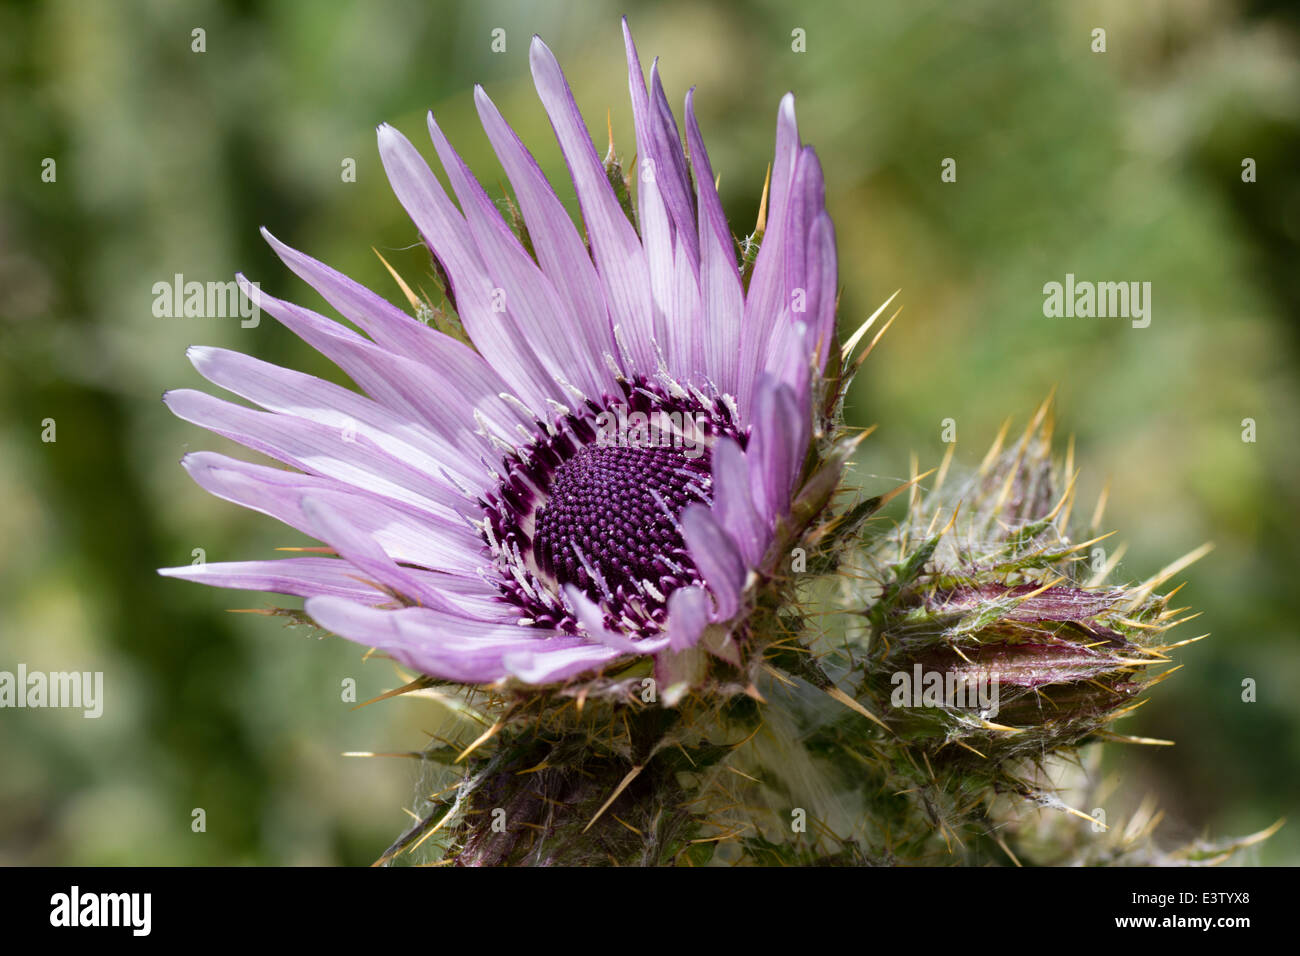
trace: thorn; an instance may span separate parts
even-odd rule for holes
[[[372,249],[393,278],[396,282],[409,303],[413,311],[419,312],[420,301],[416,296],[409,286],[376,248],[372,246]]]
[[[740,776],[757,784],[762,783],[757,778],[745,773],[734,767],[728,765],[724,765],[726,769]]]
[[[377,696],[371,699],[355,705],[351,710],[356,710],[374,703],[428,687],[429,683],[426,677],[420,676],[406,684]]]
[[[645,768],[642,764],[633,767],[617,786],[609,797],[584,828],[582,832],[587,832],[607,809],[618,797],[623,791],[640,773]]]
[[[1143,686],[1144,690],[1167,679],[1179,670],[1181,670],[1185,665],[1179,664],[1160,673],[1148,681]]]
[[[1108,831],[1109,827],[1101,821],[1085,813],[1067,805],[1062,805],[1062,809],[1068,813],[1090,822],[1095,825],[1101,827],[1103,831]]]
[[[1162,654],[1167,651],[1200,641],[1210,636],[1209,632],[1171,644],[1149,648],[1147,649]]]
[[[1235,847],[1238,849],[1253,845],[1267,839],[1280,830],[1287,820],[1284,816],[1269,827],[1254,834],[1249,835],[1235,842]]]
[[[883,508],[887,504],[895,497],[903,491],[934,473],[938,469],[931,469],[914,477],[881,496],[879,507]]]
[[[1010,419],[1006,419],[1002,424],[999,431],[979,467],[978,471],[982,473],[986,472],[991,466],[1001,452],[1011,421]]]
[[[938,471],[933,488],[931,493],[936,493],[942,488],[955,453],[956,442],[949,443]]]
[[[1118,533],[1117,531],[1110,531],[1070,547],[1061,552],[1062,555],[1069,554],[1073,552],[1082,550],[1094,544],[1107,539],[1112,536]]]
[[[872,721],[892,735],[894,733],[885,723],[856,700],[834,685],[824,690],[830,697]]]
[[[1127,551],[1127,543],[1121,543],[1109,557],[1103,567],[1096,572],[1086,583],[1085,587],[1092,588],[1100,586],[1110,575],[1118,565]]]
[[[1017,597],[1015,605],[1017,608],[1023,603],[1043,593],[1053,587],[1067,580],[1065,576],[1058,576],[1058,577],[1045,583],[1031,592]]]
[[[610,815],[619,823],[639,837],[645,838],[643,832],[620,818],[615,813]]]
[[[459,763],[480,746],[485,743],[498,733],[505,725],[504,719],[498,721],[467,747],[456,759],[453,763]]]
[[[863,322],[842,347],[842,360],[847,361],[861,339],[876,320],[896,297],[901,291],[901,287],[881,304],[874,313]]]
[[[769,161],[760,203],[760,209],[758,213],[754,234],[757,235],[764,233],[765,229],[770,183],[771,179],[771,164]]]
[[[1106,507],[1110,491],[1111,483],[1108,479],[1100,494],[1091,519],[1090,528],[1095,529],[1099,527]]]
[[[1110,723],[1123,717],[1131,713],[1140,707],[1146,704],[1148,699],[1143,699],[1127,707],[1122,708],[1111,713],[1102,718],[1102,723]]]
[[[852,371],[855,374],[891,326],[902,310],[901,305],[890,317],[883,327],[879,330],[865,349],[855,362]]]
[[[769,675],[791,687],[796,687],[797,683],[780,672],[769,664],[763,663],[761,666]]]
[[[1017,735],[1023,732],[1025,728],[1017,728],[992,722],[981,718],[980,724],[983,729],[996,731],[1013,735]]]
[[[1066,488],[1057,504],[1047,516],[1043,520],[1050,521],[1056,518],[1056,517],[1068,500],[1072,497],[1079,472],[1076,471],[1072,473]]]
[[[1212,542],[1207,542],[1198,548],[1171,563],[1149,579],[1138,586],[1137,593],[1129,606],[1130,610],[1137,607],[1152,591],[1162,583],[1211,552],[1215,546]]]
[[[418,751],[394,752],[370,752],[352,751],[350,752],[342,752],[340,756],[347,757],[398,757],[416,759],[423,759],[423,754]]]
[[[1097,736],[1101,739],[1112,742],[1151,746],[1175,746],[1175,741],[1156,738],[1141,737],[1118,734],[1104,730],[1098,731]]]
[[[911,475],[909,493],[908,509],[910,514],[916,514],[919,500],[919,489],[916,476],[918,475],[919,467],[918,457],[915,452],[911,452],[909,460],[909,474]]]
[[[995,842],[1006,854],[1011,860],[1014,865],[1018,868],[1023,866],[1007,845],[1000,834],[994,833],[992,835]]]

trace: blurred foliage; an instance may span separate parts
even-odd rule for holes
[[[276,619],[225,611],[270,606],[269,596],[218,591],[155,576],[156,566],[263,556],[301,536],[198,491],[175,462],[189,448],[247,453],[170,417],[158,399],[163,389],[200,384],[183,355],[188,343],[219,344],[340,381],[338,373],[268,317],[247,330],[235,319],[156,319],[152,286],[175,275],[222,282],[241,270],[276,294],[321,304],[261,243],[259,225],[401,302],[372,245],[407,276],[429,280],[414,230],[389,191],[372,141],[374,124],[391,121],[419,143],[428,107],[488,186],[503,178],[473,113],[472,83],[483,83],[557,184],[564,170],[528,74],[527,38],[539,32],[562,62],[599,145],[608,109],[621,150],[633,152],[618,16],[628,12],[644,58],[659,53],[671,101],[698,84],[697,110],[736,233],[754,222],[780,94],[795,89],[803,138],[819,149],[840,244],[842,326],[851,329],[897,287],[905,309],[855,385],[850,417],[882,426],[867,444],[855,479],[878,491],[906,476],[911,452],[928,468],[942,457],[941,421],[958,424],[956,467],[974,467],[1004,417],[1020,421],[1056,385],[1061,432],[1076,435],[1085,499],[1111,482],[1108,520],[1130,544],[1120,573],[1136,581],[1208,539],[1218,548],[1186,574],[1185,598],[1214,637],[1183,652],[1184,667],[1122,730],[1178,740],[1172,749],[1107,749],[1106,764],[1133,803],[1150,791],[1168,811],[1169,838],[1251,832],[1294,810],[1300,776],[1300,673],[1294,569],[1300,562],[1297,240],[1300,236],[1300,34],[1294,8],[1271,2],[896,3],[530,3],[74,2],[0,5],[0,356],[0,669],[104,670],[106,713],[96,721],[69,711],[0,711],[0,863],[369,863],[402,827],[420,776],[410,760],[341,758],[342,751],[415,749],[439,726],[426,706],[399,700],[356,711],[340,698],[341,681],[355,677],[360,701],[398,684],[392,667],[339,640],[307,641]],[[1119,320],[1044,318],[1042,286],[1070,272],[1081,279],[1151,281],[1154,321],[1144,330]],[[1300,827],[1294,823],[1248,859],[1300,861]],[[1258,703],[1240,701],[1245,677],[1259,681]],[[1258,183],[1241,182],[1242,158],[1257,160]],[[943,158],[957,160],[957,182],[940,182]],[[193,808],[207,810],[207,832],[191,832]],[[1107,52],[1090,51],[1095,27],[1107,30]],[[44,419],[57,421],[57,443],[40,441]],[[492,29],[506,30],[507,51],[491,52]],[[1258,441],[1242,442],[1242,419],[1257,422]],[[57,181],[41,181],[43,158],[57,161]],[[206,52],[192,52],[192,29],[206,30]],[[806,30],[806,53],[792,51],[792,30]],[[339,176],[347,157],[357,161],[355,184]]]

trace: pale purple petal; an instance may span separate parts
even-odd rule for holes
[[[669,641],[668,637],[633,640],[612,631],[605,626],[602,613],[595,603],[570,583],[563,588],[566,597],[585,633],[591,640],[624,653],[639,654],[653,653],[668,645]]]
[[[482,545],[462,522],[435,519],[427,515],[406,511],[367,492],[356,492],[347,505],[350,520],[370,534],[395,560],[447,571],[451,575],[471,577],[483,562]],[[309,536],[313,533],[300,505],[305,493],[337,492],[341,486],[331,480],[251,463],[210,452],[198,452],[183,457],[182,464],[198,484],[213,495],[273,517]]]
[[[540,683],[563,679],[592,669],[619,656],[618,650],[585,642],[578,637],[540,628],[466,620],[421,607],[382,612],[337,598],[321,597],[307,599],[305,611],[324,628],[357,642],[383,650],[402,663],[431,676],[465,683],[492,684],[512,676],[531,683]]]
[[[787,94],[781,101],[778,111],[775,153],[772,167],[767,224],[747,290],[744,322],[742,328],[742,349],[738,395],[743,409],[748,407],[754,385],[761,370],[772,329],[783,310],[789,306],[785,280],[786,215],[790,191],[800,144],[792,94]]]
[[[757,569],[772,536],[771,525],[760,517],[754,506],[751,490],[756,484],[749,459],[733,440],[724,439],[713,447],[712,458],[713,492],[713,515],[734,542],[748,567]]]
[[[666,205],[675,228],[675,238],[690,251],[692,258],[699,259],[699,252],[695,205],[680,134],[664,91],[658,71],[657,57],[651,66],[651,111],[654,123],[656,145],[658,176]]]
[[[482,466],[432,430],[393,413],[382,406],[350,390],[299,372],[272,365],[234,351],[212,347],[192,346],[186,352],[197,370],[208,380],[271,411],[316,422],[343,435],[361,435],[391,455],[430,476],[450,472],[457,484],[481,494],[490,481]]]
[[[366,331],[378,345],[418,363],[457,393],[473,400],[484,414],[501,420],[503,407],[498,396],[509,387],[480,354],[461,342],[414,319],[375,293],[322,263],[282,243],[267,230],[262,228],[263,236],[289,268],[310,284],[342,315]]]
[[[481,122],[513,186],[540,265],[568,305],[571,319],[594,356],[615,355],[615,344],[600,278],[580,235],[531,154],[526,149],[481,87],[475,87],[475,96]]]
[[[412,467],[381,449],[361,433],[349,437],[348,432],[290,416],[254,410],[194,390],[180,389],[165,393],[164,402],[175,415],[301,470],[374,493],[439,517],[452,518],[466,505],[465,498],[447,484]]]
[[[743,293],[732,237],[715,188],[713,174],[694,111],[693,90],[687,93],[686,104],[687,132],[695,174],[700,209],[699,242],[701,260],[700,277],[703,305],[705,372],[721,391],[735,395],[739,386],[741,323],[744,314]]]
[[[765,520],[773,523],[781,516],[788,513],[793,485],[802,466],[808,443],[810,426],[806,406],[801,406],[790,386],[766,377],[760,382],[756,393],[753,430],[747,451],[754,480],[756,509]]]
[[[498,378],[480,356],[463,344],[415,319],[374,292],[321,262],[283,243],[263,227],[261,234],[283,262],[296,274],[311,286],[344,317],[358,326],[379,345],[398,354],[405,355],[437,369],[445,365],[470,365],[484,377]]]
[[[362,582],[363,575],[349,562],[335,558],[313,558],[309,557],[233,562],[212,562],[159,569],[159,574],[188,580],[216,587],[269,592],[306,597],[328,595],[347,599],[369,605],[389,604],[394,600],[390,595]]]
[[[588,326],[570,322],[565,307],[549,278],[539,269],[502,218],[500,212],[440,130],[431,112],[427,120],[433,142],[459,201],[484,268],[495,290],[500,290],[499,304],[504,314],[515,321],[518,336],[542,359],[550,378],[566,380],[587,395],[599,395],[613,391],[615,383],[603,356],[604,343],[597,335],[585,341],[581,338]]]
[[[739,607],[739,599],[747,574],[744,562],[735,544],[713,517],[708,507],[701,504],[693,504],[686,507],[679,517],[682,526],[684,539],[690,554],[716,602],[715,620],[727,620],[735,615]]]
[[[311,311],[263,293],[240,274],[237,278],[249,298],[347,373],[369,396],[392,410],[411,417],[433,429],[473,457],[493,454],[492,446],[473,430],[477,412],[504,441],[515,438],[514,426],[531,424],[532,419],[521,416],[520,412],[500,399],[495,389],[507,389],[500,377],[482,377],[474,365],[452,363],[436,370],[385,350],[346,328]],[[428,387],[431,376],[436,374],[447,375],[436,392]]]
[[[694,646],[709,623],[709,602],[707,593],[702,587],[681,587],[670,596],[668,604],[668,630],[670,638],[669,647],[676,652]]]
[[[815,352],[815,363],[819,370],[824,370],[834,338],[838,280],[836,238],[833,224],[828,213],[823,210],[814,219],[808,239],[809,247],[809,285],[811,298],[808,317],[809,330]]]
[[[625,359],[633,364],[631,370],[653,375],[658,362],[653,343],[653,323],[648,272],[642,243],[620,206],[558,63],[541,39],[534,36],[530,49],[530,62],[537,91],[549,117],[574,184],[597,268],[605,287],[606,299],[614,324],[629,349]]]
[[[546,399],[563,400],[563,392],[547,373],[535,354],[527,349],[512,318],[494,309],[495,287],[477,251],[464,218],[452,204],[420,154],[402,134],[386,124],[378,128],[380,154],[395,194],[448,274],[459,317],[474,344],[505,379],[514,394],[540,418],[548,417]]]
[[[398,565],[373,536],[347,516],[352,503],[346,496],[317,492],[304,495],[300,507],[312,535],[335,550],[340,557],[353,565],[370,580],[393,590],[409,600],[424,606],[455,614],[459,610],[435,590],[425,587],[423,583]]]
[[[699,250],[696,235],[695,216],[680,138],[657,73],[657,61],[652,67],[653,100],[647,92],[639,57],[625,17],[622,24],[624,36],[638,157],[638,207],[644,220],[646,200],[641,191],[649,180],[657,184],[656,201],[662,205],[666,222],[670,224],[669,235],[684,247],[693,272],[698,270]],[[643,233],[643,242],[649,252],[652,245]]]

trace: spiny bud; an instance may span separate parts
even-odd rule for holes
[[[1180,621],[1180,611],[1169,609],[1169,595],[1157,596],[1154,589],[1185,562],[1138,586],[1103,586],[1115,562],[1089,550],[1106,536],[1081,539],[1069,525],[1074,486],[1068,463],[1063,473],[1051,462],[1049,409],[1045,404],[1017,446],[1003,452],[1000,438],[976,475],[951,494],[943,488],[944,466],[935,489],[925,496],[915,495],[907,519],[881,541],[875,553],[895,556],[882,568],[880,596],[865,612],[870,628],[870,643],[862,680],[864,699],[896,733],[940,759],[1000,761],[1021,756],[1042,756],[1095,737],[1116,738],[1109,724],[1138,707],[1140,694],[1173,670],[1153,671],[1169,661],[1163,633]]]

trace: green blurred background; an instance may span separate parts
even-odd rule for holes
[[[421,144],[429,108],[489,187],[502,175],[476,122],[471,84],[483,83],[557,184],[564,168],[528,76],[528,37],[539,32],[557,54],[602,148],[607,108],[622,151],[633,152],[618,16],[628,13],[645,63],[657,53],[674,105],[690,85],[735,232],[753,224],[781,93],[795,90],[802,137],[819,149],[840,244],[841,326],[850,330],[897,287],[904,310],[854,386],[852,419],[881,426],[858,461],[857,479],[879,491],[905,476],[912,451],[926,468],[942,457],[941,420],[958,423],[957,465],[974,466],[1005,417],[1021,425],[1052,386],[1058,387],[1058,434],[1077,436],[1082,511],[1110,480],[1109,522],[1130,545],[1119,574],[1136,581],[1209,539],[1218,549],[1185,574],[1184,602],[1205,612],[1182,636],[1213,635],[1179,654],[1184,666],[1122,730],[1178,740],[1175,748],[1109,748],[1105,759],[1132,800],[1152,792],[1166,810],[1165,839],[1252,832],[1289,813],[1293,822],[1245,861],[1300,861],[1300,676],[1295,569],[1300,560],[1297,240],[1300,236],[1300,23],[1295,6],[1272,2],[886,3],[583,3],[51,2],[0,5],[0,377],[0,670],[103,670],[107,702],[98,721],[71,711],[0,710],[0,864],[370,863],[405,824],[419,776],[412,760],[343,758],[343,751],[417,749],[434,726],[427,705],[404,699],[354,711],[339,688],[351,676],[363,700],[397,684],[393,667],[338,639],[316,641],[272,618],[226,612],[271,605],[270,596],[219,591],[156,576],[157,566],[264,556],[301,536],[200,492],[176,462],[187,449],[243,450],[170,417],[158,399],[164,389],[201,384],[183,354],[189,343],[221,345],[336,379],[338,374],[269,317],[247,330],[235,319],[155,318],[152,285],[172,277],[221,282],[242,270],[274,294],[322,305],[261,243],[259,225],[401,302],[372,245],[411,278],[428,266],[377,162],[373,126],[388,120]],[[1081,279],[1151,281],[1154,321],[1144,330],[1120,320],[1044,318],[1042,286],[1070,272]],[[1258,681],[1258,702],[1241,702],[1242,679]],[[957,160],[957,182],[940,182],[943,158]],[[1242,182],[1243,158],[1256,160],[1258,182]],[[191,811],[206,810],[206,832],[191,831]],[[58,441],[42,442],[42,420],[53,418]],[[1106,53],[1091,51],[1096,27],[1106,29]],[[56,160],[56,182],[40,179],[45,157]],[[344,159],[356,160],[356,183],[341,180]],[[206,52],[191,51],[193,29],[205,30]],[[1242,441],[1244,418],[1256,421],[1257,441]],[[491,51],[495,28],[505,30],[506,52]],[[794,29],[806,31],[806,52],[792,50]]]

